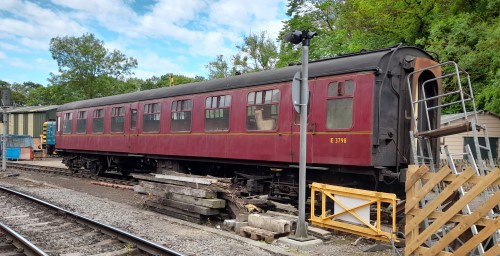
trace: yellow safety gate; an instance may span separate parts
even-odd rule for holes
[[[311,185],[311,219],[312,224],[319,226],[351,233],[362,236],[384,241],[398,241],[396,237],[396,203],[397,199],[395,194],[364,190],[317,183]],[[386,231],[382,230],[381,216],[382,204],[388,204],[392,205],[392,226],[390,231]],[[321,203],[321,215],[315,215],[315,204],[318,199]],[[376,219],[373,223],[370,219],[372,205],[376,205]],[[317,194],[320,194],[320,198],[316,198]]]

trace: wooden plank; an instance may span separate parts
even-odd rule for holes
[[[267,243],[272,243],[276,237],[285,236],[289,233],[278,234],[278,233],[249,226],[245,226],[240,228],[240,235],[244,237],[249,237],[254,240],[263,240]]]
[[[480,182],[481,178],[481,176],[472,176],[467,182],[469,183],[476,184]],[[443,181],[448,182],[453,182],[453,180],[455,180],[458,175],[452,174],[450,174],[443,179]],[[426,181],[429,180],[430,180],[435,177],[434,176],[433,173],[427,173],[421,178]],[[500,181],[498,181],[493,184],[496,185],[500,186]],[[492,171],[497,171],[495,170],[500,168],[496,168]]]
[[[419,231],[418,227],[410,230],[410,229],[405,227],[406,233],[406,240],[413,241],[418,235]],[[407,197],[410,198],[414,196],[415,195],[418,188],[416,183],[415,183],[406,191],[407,193]],[[409,167],[408,165],[407,175],[407,179],[409,179],[409,177],[413,176],[415,172],[419,169],[418,166],[414,165],[410,165]],[[407,214],[405,218],[405,222],[407,223],[412,221],[414,215],[411,215]],[[406,252],[406,248],[405,251],[405,255],[410,255]],[[406,204],[405,207],[406,210],[410,207],[406,208]]]
[[[215,179],[204,178],[198,177],[191,177],[181,176],[169,175],[159,174],[155,174],[155,177],[158,179],[163,180],[167,180],[180,181],[188,183],[192,183],[199,184],[209,185],[213,183],[215,183],[218,181]]]
[[[500,255],[500,244],[497,244],[493,246],[493,247],[486,251],[484,255],[482,256],[495,256]]]
[[[471,131],[472,127],[470,122],[466,119],[464,122],[446,126],[443,126],[440,128],[429,131],[421,132],[417,133],[417,136],[429,137],[434,138],[439,137],[443,137],[449,135],[465,132]]]
[[[489,225],[493,225],[493,220],[483,216],[483,217],[479,219],[476,223],[476,225],[485,226]],[[450,219],[450,222],[458,222],[463,221],[463,219],[467,218],[468,215],[457,214]],[[447,213],[441,212],[437,212],[435,211],[428,215],[429,220],[430,219],[436,219]],[[414,208],[407,214],[410,215],[418,215],[422,214],[423,209],[418,209]]]
[[[216,192],[211,191],[206,189],[200,189],[185,187],[174,185],[167,184],[163,184],[151,182],[141,181],[139,185],[137,186],[141,186],[145,188],[154,189],[168,193],[172,193],[179,194],[196,197],[205,198],[216,198]]]
[[[423,187],[419,189],[416,195],[412,196],[411,198],[407,196],[407,201],[405,205],[406,206],[405,211],[407,212],[417,204],[431,191],[432,191],[435,186],[440,183],[442,179],[448,175],[451,171],[449,167],[445,166],[440,170],[436,173],[433,173],[434,178],[427,181]],[[421,168],[417,171],[418,172]]]
[[[417,227],[428,215],[436,209],[461,186],[471,177],[473,176],[474,172],[472,169],[469,169],[464,172],[456,179],[443,190],[440,194],[424,207],[421,215],[415,216],[412,220],[407,222],[405,229],[413,229]]]
[[[222,199],[208,199],[189,196],[171,193],[166,197],[173,200],[196,205],[211,208],[225,208],[225,203],[226,201]]]
[[[430,249],[426,247],[420,246],[415,251],[413,255],[429,255],[428,251],[430,250]],[[438,255],[438,256],[442,256],[457,255],[455,254],[451,254],[453,253],[441,251]]]
[[[496,218],[498,219],[495,219],[495,225],[492,225],[484,227],[478,234],[474,236],[470,239],[454,252],[456,256],[457,255],[465,255],[476,247],[479,243],[483,241],[488,237],[490,236],[500,228],[500,218]]]
[[[183,220],[198,224],[201,224],[202,222],[201,216],[195,217],[182,213],[176,211],[172,208],[168,209],[164,206],[162,206],[152,202],[146,202],[146,203],[150,208],[152,210],[172,217]]]
[[[231,184],[231,183],[222,182],[218,182],[210,184],[210,185],[195,183],[186,182],[177,180],[161,179],[151,175],[145,174],[132,174],[133,177],[142,181],[147,181],[164,184],[169,184],[199,189],[208,189],[215,192],[225,192],[228,186],[229,188]],[[220,178],[221,180],[224,178]]]
[[[226,200],[226,203],[228,207],[229,213],[230,214],[232,218],[237,218],[235,217],[239,214],[245,213],[249,213],[248,212],[243,203],[241,199],[237,197],[232,194],[226,193],[222,193],[221,196],[222,199]]]
[[[155,176],[144,174],[132,174],[133,177],[140,180],[144,181],[148,181],[152,182],[161,183],[171,184],[181,186],[185,186],[193,188],[205,188],[208,186],[204,185],[197,184],[182,182],[183,181],[168,180],[160,179],[155,177]]]
[[[405,190],[407,193],[409,189],[414,186],[417,181],[425,174],[429,171],[429,169],[426,165],[422,165],[422,166],[412,173],[411,176],[408,176],[405,183]],[[408,170],[407,173],[408,175]]]
[[[433,234],[447,222],[456,214],[463,209],[465,205],[480,194],[488,186],[489,186],[500,178],[500,172],[492,172],[485,176],[483,180],[472,188],[452,206],[447,210],[445,215],[438,219],[437,219],[416,238],[415,241],[408,245],[407,246],[409,252],[411,253],[430,236]],[[471,167],[461,174],[472,171]],[[444,194],[442,193],[434,200],[436,200]],[[424,210],[425,217],[431,212],[426,213]],[[460,175],[458,181],[462,175]],[[445,190],[449,188],[449,185]],[[432,209],[436,209],[435,207]]]
[[[197,214],[208,215],[216,215],[220,213],[219,210],[190,204],[169,199],[161,198],[158,201],[160,204],[180,209],[185,211],[199,213]]]
[[[479,220],[483,216],[487,216],[488,212],[500,203],[500,192],[496,192],[495,195],[488,200],[479,207],[475,209],[473,213],[464,218],[451,230],[435,244],[432,247],[430,251],[431,254],[436,254],[448,245],[460,235],[464,232],[464,230],[468,229]],[[483,236],[483,238],[480,242],[487,238]],[[494,226],[493,224],[488,226]],[[478,235],[474,236],[478,238]],[[495,220],[495,225],[497,224]]]
[[[168,211],[174,212],[180,214],[186,215],[195,218],[201,218],[201,215],[197,213],[186,211],[185,211],[181,209],[175,208],[168,206],[162,204],[154,200],[148,200],[145,202],[147,206],[154,207]]]

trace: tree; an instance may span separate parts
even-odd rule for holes
[[[500,0],[481,0],[477,1],[459,0],[455,1],[445,0],[416,1],[398,0],[315,0],[303,1],[289,0],[287,13],[291,18],[285,22],[279,38],[280,46],[279,60],[276,66],[282,67],[294,62],[300,62],[300,46],[293,46],[280,38],[291,30],[314,30],[320,35],[311,41],[310,56],[311,60],[333,56],[344,53],[355,52],[364,49],[373,49],[389,47],[399,43],[420,47],[433,52],[440,56],[441,61],[452,60],[456,62],[471,75],[471,80],[477,100],[477,108],[499,113],[499,96],[500,54],[500,4]],[[444,111],[452,114],[455,109],[451,108]]]
[[[197,82],[205,80],[205,78],[200,76],[197,76],[193,78],[177,74],[175,74],[169,73],[171,74],[166,74],[159,77],[155,76],[152,77],[147,79],[141,83],[140,84],[139,90],[146,90],[159,88],[172,86],[189,83]]]
[[[251,34],[244,37],[243,42],[240,46],[237,46],[240,52],[233,57],[233,65],[236,69],[241,68],[240,72],[245,73],[271,69],[274,68],[278,55],[277,51],[277,47],[273,41],[269,37],[266,31],[262,31],[258,34]]]
[[[11,84],[7,82],[0,80],[0,88],[7,88],[11,90],[11,100],[12,106],[24,106],[29,105],[29,100],[32,96],[31,93],[38,88],[44,87],[40,84],[38,84],[33,82],[15,83]]]
[[[213,79],[222,78],[226,77],[230,75],[229,68],[227,61],[225,61],[223,55],[217,55],[215,59],[204,66],[209,70],[208,79]]]
[[[25,82],[21,84],[19,83],[14,83],[9,87],[12,91],[12,102],[14,106],[23,106],[28,105],[28,100],[31,96],[31,92],[38,88],[43,87],[43,85],[32,82]]]
[[[205,66],[209,71],[209,79],[221,78],[226,77],[240,73],[247,73],[270,69],[274,68],[278,57],[277,46],[269,37],[266,31],[263,31],[258,34],[251,34],[247,36],[244,36],[242,44],[235,47],[240,51],[234,55],[230,57],[231,61],[226,61],[223,55],[217,55],[215,59]]]
[[[95,38],[94,34],[85,34],[80,37],[71,37],[69,36],[52,38],[50,42],[50,50],[53,59],[57,61],[59,72],[61,74],[51,74],[50,82],[54,85],[61,86],[75,93],[77,98],[82,99],[87,99],[114,94],[114,84],[109,82],[110,78],[123,80],[127,76],[132,74],[132,69],[137,67],[137,60],[133,58],[127,58],[124,54],[117,50],[109,51],[104,47],[103,42]]]

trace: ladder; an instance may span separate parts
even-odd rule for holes
[[[466,147],[466,153],[461,153],[457,155],[466,156],[478,175],[485,175],[489,169],[481,158],[481,150],[488,152],[487,162],[492,169],[494,164],[486,126],[478,124],[478,118],[471,84],[469,74],[458,66],[455,62],[449,61],[411,72],[407,77],[407,83],[411,104],[412,128],[410,132],[410,139],[413,164],[420,165],[427,164],[432,172],[436,172],[436,165],[439,161],[433,151],[433,143],[437,143],[441,137],[472,131],[474,142],[474,147],[476,151],[477,166],[469,146]],[[457,124],[441,127],[437,112],[446,106],[458,105],[462,112],[460,113],[462,121]],[[426,71],[430,71],[436,68],[440,69],[445,67],[451,68],[453,72],[432,78],[424,81],[413,88],[411,83],[412,79]],[[440,94],[437,88],[429,88],[431,86],[436,86],[445,79],[449,79],[455,80],[455,84],[450,92]],[[448,162],[454,174],[458,174],[452,155],[445,146]],[[448,103],[442,103],[442,99],[447,96],[459,99]],[[485,141],[484,145],[479,143],[479,132],[482,131]],[[484,247],[481,243],[476,250],[480,255],[484,254]],[[496,233],[492,238],[496,245],[500,234],[498,229]],[[471,214],[471,210],[468,204],[463,210],[463,214]],[[439,193],[444,184],[440,184],[434,188],[434,193]],[[471,230],[474,235],[478,234],[477,226],[472,225]],[[458,192],[462,197],[465,193],[464,188],[460,187]],[[428,228],[430,220],[426,218],[423,225]],[[423,199],[420,203],[423,208],[426,205],[427,201]],[[427,89],[432,93],[434,89],[436,93],[435,95],[427,95]],[[493,189],[496,192],[499,188],[495,185]],[[428,242],[431,246],[433,241],[429,238]],[[415,97],[411,94],[415,88]],[[492,216],[495,214],[492,210],[489,215]],[[472,107],[467,107],[469,102]],[[435,235],[439,237],[437,233]]]
[[[448,165],[452,171],[453,174],[457,174],[461,173],[456,168],[454,161],[453,156],[466,156],[470,166],[471,166],[478,176],[481,175],[469,145],[465,146],[465,153],[452,154],[450,153],[447,144],[444,147],[448,162]],[[490,239],[486,239],[486,243],[491,242],[497,245],[500,240],[500,230],[497,230]],[[463,210],[464,214],[470,215],[472,212],[468,203]],[[484,248],[481,242],[477,248],[480,255],[484,255]],[[488,216],[490,218],[494,218],[497,214],[493,209],[489,211]],[[478,231],[476,225],[472,225],[471,230],[473,235],[477,235]],[[466,192],[461,185],[459,189],[460,196],[464,196]],[[498,191],[498,186],[493,186],[494,193]],[[484,194],[483,197],[487,197]]]
[[[412,130],[410,133],[413,161],[414,164],[429,164],[431,171],[436,170],[434,164],[438,162],[433,154],[430,140],[439,138],[455,134],[472,131],[476,153],[476,160],[481,175],[485,175],[487,171],[494,167],[493,157],[486,126],[479,124],[469,74],[458,66],[455,62],[448,61],[425,68],[413,71],[407,77],[407,83],[409,94],[411,100],[412,122]],[[444,107],[458,105],[462,111],[461,115],[462,119],[458,124],[440,127],[438,117],[431,121],[432,111],[440,110]],[[413,77],[425,71],[445,67],[451,67],[454,72],[446,74],[424,81],[421,85],[417,85],[416,94],[420,93],[420,99],[414,99],[411,82]],[[451,91],[446,93],[434,95],[426,95],[426,88],[435,85],[434,82],[441,81],[446,78],[453,78],[456,82]],[[445,96],[454,96],[460,99],[447,103],[440,103]],[[487,155],[487,165],[481,156],[481,150],[486,151]],[[485,140],[484,145],[479,142],[479,131],[483,132],[482,136]],[[417,115],[420,107],[422,116]],[[467,107],[467,102],[471,102],[470,107]],[[462,85],[463,81],[466,85]]]
[[[480,174],[481,175],[486,175],[487,171],[491,171],[495,167],[492,155],[492,152],[486,126],[478,124],[474,122],[472,124],[473,129],[472,130],[473,132],[474,144],[476,152],[476,157]],[[488,167],[486,164],[481,155],[481,150],[485,150],[487,154],[487,161]],[[484,145],[481,145],[479,139],[479,131],[483,132],[482,136],[485,141]]]
[[[435,168],[434,157],[432,154],[432,148],[430,138],[426,137],[422,137],[420,136],[416,137],[412,131],[410,131],[410,138],[412,150],[413,162],[416,165],[420,166],[424,164],[428,165],[431,172],[435,172]],[[426,150],[424,152],[424,145]]]

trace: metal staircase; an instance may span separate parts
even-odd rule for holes
[[[433,149],[433,143],[437,143],[441,137],[467,132],[472,132],[476,156],[475,160],[469,145],[465,146],[465,152],[450,153],[446,145],[445,148],[448,164],[455,175],[463,170],[457,170],[454,161],[455,156],[467,157],[469,163],[478,175],[485,175],[494,168],[494,163],[488,135],[486,127],[478,123],[478,117],[476,109],[469,75],[454,62],[446,62],[414,71],[407,76],[407,85],[411,100],[412,122],[412,128],[410,135],[413,165],[421,165],[426,164],[433,173],[438,168],[439,160]],[[461,109],[461,121],[455,124],[441,127],[439,114],[444,107],[454,106]],[[416,85],[410,82],[425,72],[434,69],[452,69],[450,73],[422,81]],[[447,87],[450,91],[442,94],[436,87],[446,80],[455,82]],[[499,241],[500,233],[498,229],[494,236],[490,238],[496,245]],[[480,256],[486,251],[481,243],[475,250]],[[468,204],[463,210],[463,214],[472,214],[471,209]],[[458,99],[448,103],[442,103],[444,97]],[[471,229],[473,235],[478,234],[478,228],[472,224]],[[461,197],[467,192],[461,186],[458,192]],[[499,191],[498,186],[492,186],[490,193]],[[493,217],[498,214],[493,210],[489,212],[489,217]],[[486,152],[486,160],[482,160],[481,151]],[[425,218],[424,223],[425,227],[429,226],[429,220]],[[480,134],[486,142],[480,145]],[[425,207],[426,201],[422,199],[421,208]],[[435,194],[440,192],[439,186],[434,189]],[[433,241],[427,241],[432,245]]]
[[[478,123],[478,118],[471,84],[469,75],[454,62],[444,62],[427,68],[414,71],[407,76],[407,83],[411,101],[412,119],[412,130],[410,133],[412,148],[413,164],[425,164],[434,165],[439,162],[434,156],[432,151],[431,140],[436,139],[450,135],[471,131],[474,139],[474,146],[476,150],[476,161],[481,175],[485,175],[488,170],[494,166],[493,158],[486,127]],[[435,113],[434,111],[453,105],[457,106],[462,110],[461,115],[461,121],[456,124],[440,127],[439,118],[430,119]],[[417,89],[413,88],[411,83],[413,76],[435,68],[447,68],[452,68],[453,72],[427,80],[416,86]],[[431,86],[435,85],[436,81],[442,82],[444,78],[455,81],[450,92],[433,95],[426,95],[426,89]],[[457,100],[447,103],[441,103],[443,98],[443,97],[457,97]],[[483,160],[481,156],[481,150],[486,151],[488,167]],[[486,144],[482,145],[479,142],[479,135],[481,131]],[[430,166],[430,170],[435,170],[435,166]],[[415,96],[411,91],[416,91]],[[462,83],[466,83],[465,87]],[[469,106],[466,102],[470,102]]]

